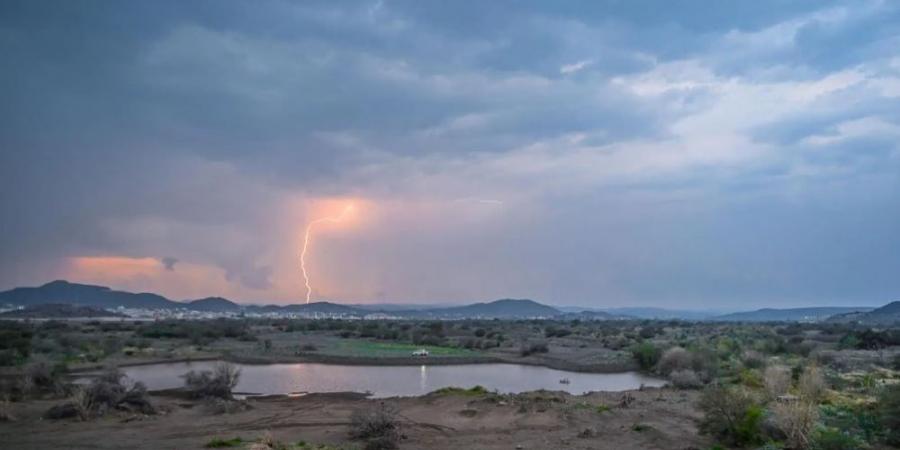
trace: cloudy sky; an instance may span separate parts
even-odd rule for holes
[[[354,207],[339,223],[323,222],[313,228],[307,258],[313,300],[348,302],[466,302],[518,296],[557,305],[705,307],[794,306],[816,304],[879,305],[900,297],[900,1],[762,0],[736,2],[611,0],[606,2],[432,1],[297,2],[285,1],[6,1],[0,12],[0,289],[39,284],[58,278],[161,293],[176,299],[220,295],[246,302],[297,302],[306,295],[298,257],[307,223]]]

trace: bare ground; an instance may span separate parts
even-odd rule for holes
[[[277,397],[248,400],[253,409],[230,414],[212,415],[198,402],[155,394],[153,399],[166,413],[156,416],[139,416],[117,413],[87,422],[70,419],[54,421],[41,419],[41,414],[58,401],[35,401],[11,404],[10,411],[17,421],[0,423],[0,447],[13,449],[108,449],[119,448],[142,449],[201,449],[211,438],[254,440],[268,432],[278,441],[294,444],[300,441],[358,448],[360,444],[349,439],[348,428],[352,411],[383,401],[397,409],[402,423],[401,449],[606,449],[628,450],[649,449],[701,449],[710,447],[710,439],[699,435],[695,424],[699,414],[695,407],[697,393],[664,388],[620,393],[597,393],[581,396],[552,392],[538,392],[504,396],[430,395],[422,397],[379,400],[365,399],[356,394],[316,394],[297,398]]]

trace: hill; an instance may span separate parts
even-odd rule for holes
[[[0,313],[0,318],[82,318],[127,317],[125,315],[90,306],[82,306],[67,304],[41,304],[37,305],[28,306],[24,308]]]
[[[239,312],[244,307],[222,297],[208,297],[202,299],[194,300],[187,303],[183,306],[189,309],[197,311],[210,312]]]
[[[317,314],[335,314],[356,315],[361,316],[371,312],[354,307],[327,302],[315,302],[307,304],[294,304],[283,306],[280,311],[287,313]]]
[[[461,318],[517,318],[552,317],[560,315],[561,311],[549,306],[527,299],[503,299],[485,303],[477,303],[463,306],[433,309],[422,311],[407,311],[403,314],[418,317]]]
[[[708,320],[717,321],[752,322],[797,321],[804,322],[816,322],[823,321],[833,316],[837,315],[870,311],[874,308],[866,307],[810,307],[808,308],[800,308],[778,309],[768,308],[752,311],[732,313],[709,318]]]
[[[61,280],[57,280],[38,287],[26,287],[16,288],[8,291],[0,292],[0,304],[6,304],[20,306],[29,306],[43,304],[66,304],[112,308],[121,306],[131,308],[164,309],[183,307],[180,303],[174,302],[162,296],[150,293],[132,293],[120,291],[115,291],[107,287],[72,283]]]
[[[883,306],[867,312],[855,312],[837,315],[829,318],[828,322],[857,323],[871,325],[888,325],[900,323],[900,301],[894,301]]]

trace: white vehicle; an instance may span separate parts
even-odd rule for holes
[[[429,354],[428,350],[424,349],[420,349],[412,352],[412,356],[417,357],[425,357],[429,356]]]

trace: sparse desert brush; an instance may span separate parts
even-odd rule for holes
[[[885,440],[893,446],[900,447],[900,385],[894,384],[885,388],[880,397],[878,404],[878,414],[881,425],[886,432]]]
[[[827,388],[827,384],[821,371],[817,366],[811,365],[806,367],[802,374],[800,375],[797,386],[800,396],[805,400],[818,403],[825,395]]]
[[[810,448],[814,431],[819,417],[818,408],[816,404],[805,401],[789,401],[785,402],[774,402],[771,407],[772,417],[777,428],[784,433],[791,448],[801,450]]]
[[[355,410],[351,416],[350,437],[364,441],[366,450],[393,450],[398,448],[400,439],[400,423],[395,409],[382,402],[371,407]]]
[[[664,375],[668,375],[678,370],[693,369],[693,357],[689,351],[681,347],[676,346],[665,351],[662,355],[657,365],[657,370]]]
[[[115,409],[146,414],[156,414],[156,409],[150,400],[144,385],[138,382],[130,386],[123,383],[124,374],[113,368],[105,371],[85,386],[78,386],[73,389],[69,402],[53,407],[47,413],[47,417],[55,419],[76,416],[84,420],[103,415],[111,409]]]
[[[702,387],[703,383],[695,371],[688,369],[681,369],[671,372],[669,377],[674,387],[681,389],[694,389]]]
[[[764,385],[767,394],[770,400],[773,400],[785,394],[789,391],[792,382],[790,369],[788,367],[780,366],[770,366],[765,369],[763,377]]]
[[[766,366],[766,357],[758,351],[752,350],[748,350],[743,352],[741,356],[741,361],[744,367],[750,369],[760,369]]]
[[[215,398],[232,399],[232,390],[237,384],[240,378],[240,369],[231,364],[226,363],[222,363],[215,366],[212,371],[203,371],[199,372],[191,371],[184,375],[186,389],[194,398],[206,398],[211,397]]]
[[[705,390],[699,401],[698,405],[704,415],[700,425],[702,431],[726,442],[738,446],[758,444],[762,441],[761,427],[763,416],[763,410],[756,398],[748,389],[738,386],[725,387],[715,386]]]

